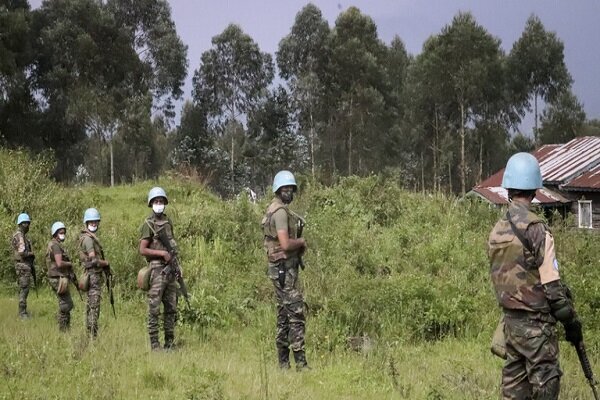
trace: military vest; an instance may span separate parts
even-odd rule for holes
[[[53,238],[48,244],[45,259],[49,277],[57,277],[66,276],[66,274],[63,270],[59,269],[54,258],[54,255],[52,251],[52,245],[57,244],[61,251],[62,256],[62,260],[69,262],[70,259],[64,248],[60,242],[57,239]]]
[[[21,230],[17,230],[14,234],[11,242],[13,249],[13,257],[16,262],[30,264],[31,260],[22,256],[23,253],[30,253],[32,248],[30,240],[27,237]]]
[[[526,247],[515,234],[506,216],[497,222],[489,236],[488,249],[491,276],[498,302],[503,309],[548,313],[550,309],[540,279],[539,268],[542,262],[529,250],[534,248],[534,243],[530,244]],[[510,204],[509,211],[513,224],[523,234],[531,224],[542,223],[538,216],[528,210],[524,204]]]
[[[95,234],[86,230],[82,230],[80,233],[79,244],[79,258],[81,263],[85,269],[85,264],[93,261],[93,259],[84,251],[83,246],[83,242],[86,237],[92,238],[93,244],[94,252],[96,256],[95,258],[99,260],[104,260],[104,256],[103,249],[98,239]],[[98,266],[90,269],[95,272],[102,272],[102,267]]]
[[[273,214],[282,208],[287,214],[288,237],[292,239],[297,239],[297,224],[299,219],[298,215],[289,210],[288,206],[281,201],[278,197],[275,197],[267,209],[261,223],[264,235],[264,247],[267,253],[268,261],[273,263],[296,256],[300,250],[297,249],[290,252],[286,252],[281,248],[276,229],[275,222],[272,218]]]
[[[174,239],[172,224],[169,218],[163,213],[163,218],[159,219],[152,213],[144,222],[149,228],[152,235],[151,241],[148,247],[154,250],[158,250],[167,251],[167,249],[160,240],[159,235],[163,229],[171,245],[177,252],[177,245]],[[158,260],[163,260],[163,257],[147,256],[147,261]]]

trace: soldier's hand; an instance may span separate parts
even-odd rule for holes
[[[565,333],[566,340],[572,344],[576,346],[583,341],[582,326],[581,322],[577,319],[573,319],[572,321],[564,323]]]
[[[164,251],[163,257],[166,263],[169,263],[171,259],[172,258],[170,253],[168,251]]]

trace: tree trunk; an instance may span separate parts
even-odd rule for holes
[[[114,187],[114,163],[113,144],[112,136],[111,134],[111,139],[109,143],[110,159],[110,177],[111,187]]]
[[[310,120],[310,140],[311,162],[311,170],[313,181],[315,180],[315,148],[314,143],[315,139],[314,126],[314,122],[313,118],[312,107],[311,106],[310,116],[309,114]]]
[[[534,125],[534,141],[535,147],[537,147],[539,138],[538,137],[538,100],[537,89],[534,93],[534,116],[535,120]]]
[[[464,196],[466,187],[466,174],[465,151],[465,116],[464,103],[460,102],[461,124],[460,130],[461,148],[461,192]]]

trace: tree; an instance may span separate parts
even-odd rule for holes
[[[459,13],[454,18],[452,23],[443,28],[441,34],[431,38],[427,41],[422,54],[417,59],[417,65],[413,73],[417,74],[418,88],[426,95],[419,95],[421,101],[417,103],[417,107],[424,107],[429,119],[428,125],[434,129],[435,142],[439,143],[439,133],[446,129],[452,130],[457,129],[459,138],[458,152],[460,156],[460,183],[461,193],[465,193],[468,167],[467,163],[466,142],[468,137],[477,125],[481,128],[484,122],[489,125],[491,120],[498,122],[503,109],[501,100],[505,89],[503,78],[504,74],[502,67],[503,54],[500,49],[500,41],[491,35],[475,21],[470,13]],[[479,155],[480,171],[483,157],[483,139]],[[498,132],[495,128],[487,132]]]
[[[328,94],[335,105],[335,111],[329,129],[333,138],[330,142],[332,157],[340,147],[336,137],[341,137],[344,143],[348,175],[368,169],[367,165],[370,160],[376,159],[375,144],[378,139],[377,135],[385,108],[385,101],[388,89],[386,85],[384,62],[386,55],[386,47],[378,38],[376,25],[371,18],[363,14],[355,7],[351,7],[338,16],[332,35],[331,43],[332,55],[329,77],[330,92]],[[335,160],[331,161],[335,170]]]
[[[259,104],[260,99],[265,96],[267,87],[271,82],[274,75],[272,59],[269,54],[261,52],[258,46],[249,35],[245,34],[239,26],[231,24],[219,35],[213,37],[212,42],[213,47],[202,54],[200,67],[195,71],[193,82],[193,95],[195,103],[207,110],[208,115],[216,129],[223,135],[229,136],[231,145],[230,159],[231,189],[235,193],[235,162],[236,158],[235,147],[236,137],[243,137],[243,131],[240,135],[240,121]]]
[[[539,143],[538,132],[538,97],[547,102],[552,102],[559,94],[570,86],[572,81],[564,60],[564,45],[554,32],[548,32],[537,16],[531,15],[527,21],[525,28],[521,36],[511,49],[508,61],[510,74],[512,78],[512,90],[518,102],[521,115],[524,115],[523,109],[531,110],[531,100],[533,96],[535,125],[534,130],[534,140]]]
[[[330,57],[329,53],[328,42],[330,31],[327,21],[323,18],[320,10],[310,2],[297,14],[290,33],[280,41],[276,57],[281,76],[286,79],[292,91],[298,114],[300,129],[308,137],[310,145],[311,171],[314,180],[315,175],[317,130],[317,125],[323,125],[326,117],[326,111],[323,106],[324,86],[323,80]]]
[[[552,143],[565,143],[578,136],[583,136],[582,129],[586,120],[586,115],[581,104],[570,90],[566,90],[557,97],[543,112],[541,118],[541,127],[539,133],[539,139],[541,144]]]

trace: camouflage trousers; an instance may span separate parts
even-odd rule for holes
[[[86,326],[88,333],[95,337],[98,332],[98,322],[100,314],[100,308],[102,297],[102,288],[104,283],[103,274],[100,272],[89,271],[89,289],[87,293],[86,318]]]
[[[277,305],[277,319],[276,346],[279,351],[287,352],[290,348],[295,352],[304,351],[305,345],[305,327],[304,298],[300,288],[299,273],[297,259],[292,260],[286,260],[283,265],[285,272],[285,278],[283,285],[278,273],[279,266],[270,266],[268,274],[272,281],[274,286]]]
[[[511,317],[508,313],[505,318],[505,334],[507,357],[502,372],[502,399],[523,400],[529,399],[550,400],[558,399],[561,372],[558,359],[559,353],[556,323],[548,316],[547,321],[535,319]]]
[[[27,263],[16,263],[15,268],[17,277],[17,281],[19,288],[19,316],[27,316],[27,300],[31,284],[32,284],[32,277],[31,268]]]
[[[150,278],[150,287],[148,293],[148,331],[152,348],[157,348],[159,345],[159,327],[160,305],[162,301],[164,309],[164,334],[165,346],[169,347],[173,344],[174,338],[177,313],[177,284],[173,273],[166,276],[161,273],[164,267],[164,264],[152,262],[151,264],[152,270]]]
[[[73,308],[73,302],[69,291],[62,294],[58,294],[59,278],[55,277],[49,277],[48,280],[51,286],[57,297],[59,309],[58,308],[57,319],[60,331],[65,331],[69,329],[70,325],[70,313]]]

